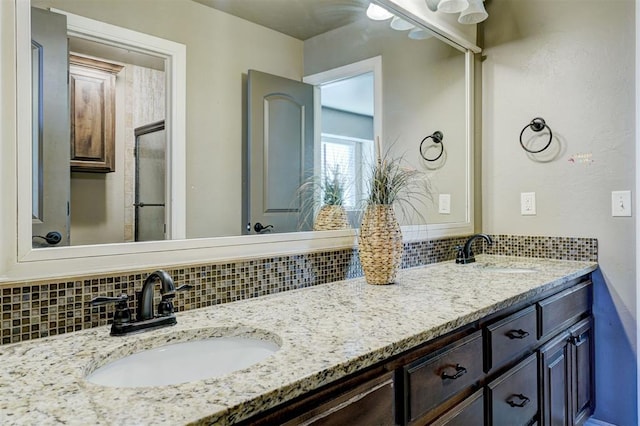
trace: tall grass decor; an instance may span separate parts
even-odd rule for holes
[[[397,273],[401,266],[403,251],[403,245],[402,232],[394,210],[394,206],[403,209],[403,215],[407,208],[420,214],[413,201],[420,200],[420,197],[429,193],[428,184],[422,173],[412,168],[404,167],[402,157],[396,158],[390,156],[388,152],[382,156],[378,142],[378,151],[377,160],[371,168],[368,192],[360,229],[358,249],[360,261],[367,283],[375,285],[384,285],[394,283]]]

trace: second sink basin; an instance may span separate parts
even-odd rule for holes
[[[267,358],[276,352],[280,347],[273,341],[244,336],[225,336],[223,337],[212,337],[165,345],[137,352],[106,364],[87,375],[86,380],[95,384],[114,387],[137,387],[173,385],[220,376],[235,371],[248,367]]]

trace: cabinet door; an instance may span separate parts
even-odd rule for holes
[[[593,335],[592,318],[589,317],[572,327],[569,331],[570,336],[569,341],[571,364],[571,386],[569,395],[571,412],[571,418],[572,424],[580,424],[591,414],[593,405],[593,382],[592,361]]]
[[[541,421],[542,426],[564,426],[569,424],[568,407],[568,398],[570,366],[569,365],[570,356],[569,352],[568,333],[562,333],[539,350],[540,377],[541,401],[540,400]]]
[[[70,58],[69,71],[71,118],[71,171],[108,172],[115,172],[115,89],[116,79],[115,74],[121,70],[123,66],[71,54]]]

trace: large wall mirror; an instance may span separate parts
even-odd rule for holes
[[[103,46],[96,37],[79,35],[68,28],[70,50],[75,55],[121,66],[114,74],[114,112],[115,168],[106,171],[66,167],[67,178],[56,180],[68,198],[68,228],[61,232],[63,243],[52,248],[42,237],[56,228],[34,230],[32,209],[19,212],[19,262],[69,260],[89,257],[97,264],[111,256],[107,264],[127,267],[121,255],[137,255],[137,265],[158,264],[163,260],[152,253],[173,253],[172,262],[273,252],[291,243],[284,251],[352,245],[354,230],[312,233],[313,225],[297,219],[290,224],[274,226],[272,216],[258,218],[250,208],[261,202],[252,200],[251,178],[269,176],[274,186],[261,188],[270,195],[287,188],[274,210],[288,217],[296,208],[295,191],[310,174],[325,174],[337,167],[351,178],[349,196],[357,200],[361,166],[371,160],[376,138],[391,154],[404,157],[409,166],[422,171],[431,183],[432,201],[426,204],[420,220],[405,221],[406,230],[424,230],[426,236],[472,232],[471,156],[472,90],[471,83],[472,53],[419,26],[393,2],[379,2],[393,8],[398,18],[375,22],[366,16],[368,0],[269,1],[175,0],[167,2],[112,0],[81,2],[70,0],[31,0],[31,6],[60,14],[82,17],[185,46],[184,104],[172,97],[172,79],[177,78],[170,57],[146,48],[128,52],[126,46]],[[299,149],[306,155],[297,169],[285,169],[287,148],[262,148],[271,158],[259,162],[277,164],[267,172],[255,169],[251,159],[254,118],[273,117],[286,108],[254,111],[250,96],[262,90],[264,78],[305,83],[311,87],[311,142]],[[164,120],[166,145],[158,151],[147,149],[151,156],[165,156],[164,173],[148,179],[136,175],[137,129],[142,129]],[[166,222],[150,241],[136,240],[137,209],[167,209],[144,217],[155,217]],[[425,161],[419,153],[420,142],[438,130],[444,135],[444,154],[436,161]],[[164,200],[138,200],[139,182],[165,182],[166,195]],[[18,87],[32,87],[31,74],[18,73]],[[29,186],[36,192],[30,200],[46,199],[46,187]],[[16,0],[18,22],[26,16],[24,1]],[[427,146],[427,156],[436,156],[441,146]],[[45,165],[49,155],[32,145]],[[173,131],[177,120],[185,128],[183,133]],[[257,221],[269,235],[257,235]],[[28,136],[40,134],[31,127]],[[163,192],[153,187],[151,193]]]

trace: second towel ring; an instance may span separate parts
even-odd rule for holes
[[[435,131],[432,135],[428,135],[421,141],[419,149],[420,150],[420,154],[424,160],[431,162],[438,160],[443,154],[444,150],[443,141],[442,143],[443,137],[443,133],[440,131]],[[423,151],[423,145],[428,139],[432,139],[435,144],[439,144],[441,148],[440,153],[436,157],[431,159],[426,157]]]
[[[550,128],[546,123],[544,119],[539,117],[536,117],[527,125],[521,131],[519,140],[521,145],[524,150],[532,154],[539,153],[547,149],[550,145],[552,141],[553,136],[552,132]],[[532,131],[536,132],[540,132],[546,128],[549,132],[549,138],[545,146],[538,150],[533,150],[529,149],[525,146],[523,142],[522,137],[524,133],[527,128],[531,128]]]

